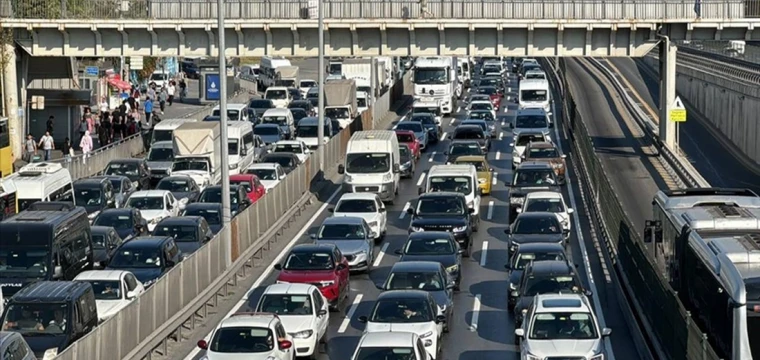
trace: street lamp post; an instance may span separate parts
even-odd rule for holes
[[[318,0],[317,8],[318,16],[318,36],[319,40],[318,59],[318,69],[319,73],[318,78],[318,87],[319,91],[318,98],[318,147],[319,167],[320,171],[324,176],[324,125],[325,121],[324,114],[324,93],[325,73],[326,69],[324,56],[325,58],[324,50],[325,46],[324,41],[324,22],[322,0]]]
[[[224,250],[226,267],[230,266],[232,262],[231,210],[230,209],[230,191],[229,174],[227,116],[227,84],[225,32],[224,22],[225,0],[217,0],[218,26],[218,57],[219,69],[220,117],[221,167],[222,203],[223,211],[222,215],[223,231],[222,238],[224,242],[223,246]]]

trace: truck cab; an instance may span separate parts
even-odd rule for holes
[[[172,175],[186,175],[192,178],[202,189],[209,185],[213,185],[221,182],[221,157],[220,122],[195,122],[183,124],[174,131],[174,160],[171,171]]]
[[[344,175],[343,188],[345,192],[370,192],[378,194],[381,200],[392,204],[398,193],[400,177],[400,160],[399,145],[394,131],[380,130],[371,130],[369,131],[360,131],[353,134],[347,146],[345,164],[339,165],[338,172]]]
[[[435,57],[419,57],[415,62],[413,70],[414,96],[415,101],[423,99],[441,101],[441,112],[446,115],[450,115],[456,108],[458,99],[463,92],[456,73],[456,66],[452,57],[444,56],[437,56]]]

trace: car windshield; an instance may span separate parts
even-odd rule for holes
[[[416,133],[420,132],[424,132],[423,127],[419,122],[415,122],[406,121],[399,123],[396,128],[398,130],[407,130],[412,131]]]
[[[173,148],[151,148],[147,158],[148,161],[172,161],[174,156],[173,155]]]
[[[240,115],[240,111],[238,110],[231,109],[227,109],[227,115],[228,119],[234,120],[238,120]],[[220,110],[218,109],[213,110],[213,111],[211,116],[216,117],[220,117]]]
[[[157,185],[156,189],[160,190],[164,190],[172,192],[191,192],[191,184],[189,180],[179,179],[162,179]]]
[[[470,110],[493,110],[493,105],[489,103],[472,103],[470,106]]]
[[[470,102],[481,101],[490,101],[490,96],[488,95],[479,94],[475,94],[470,97]]]
[[[274,151],[274,152],[287,153],[299,154],[303,153],[303,150],[300,144],[276,144]]]
[[[418,122],[424,125],[430,125],[431,127],[435,125],[435,120],[433,116],[429,114],[425,113],[426,114],[415,114],[408,120],[414,122]]]
[[[230,138],[229,140],[228,138],[228,155],[238,155],[239,147],[239,139],[234,139]]]
[[[487,170],[484,162],[482,161],[477,160],[473,161],[472,160],[468,161],[462,160],[457,160],[455,164],[471,165],[475,166],[476,170],[476,171],[480,172],[485,171]]]
[[[443,290],[445,285],[442,278],[438,272],[393,272],[389,275],[386,290],[410,290],[414,289],[428,291],[439,291]]]
[[[545,80],[545,74],[540,72],[533,72],[531,73],[526,73],[525,79],[541,79]]]
[[[458,197],[445,197],[441,196],[439,197],[423,198],[418,201],[417,214],[422,216],[427,215],[464,215],[465,213],[464,203]]]
[[[493,121],[495,120],[493,115],[490,111],[486,111],[478,110],[470,113],[468,117],[471,119],[484,120],[489,121]]]
[[[221,219],[220,212],[215,209],[189,209],[183,212],[183,216],[201,216],[206,220],[209,225],[217,225],[221,224]]]
[[[275,155],[270,154],[261,159],[261,163],[276,163],[285,168],[290,168],[295,166],[294,160],[291,156]]]
[[[253,100],[249,102],[249,107],[251,108],[258,109],[262,109],[275,108],[270,100]]]
[[[376,302],[370,321],[377,323],[412,323],[431,322],[434,320],[434,316],[429,305],[425,300],[419,299],[390,299],[386,300],[380,300]]]
[[[515,128],[543,128],[547,127],[547,120],[545,115],[517,115],[515,121]]]
[[[530,333],[530,338],[540,340],[585,340],[597,338],[596,326],[590,313],[580,312],[575,313],[565,312],[554,312],[552,313],[539,313],[535,314]]]
[[[253,327],[241,326],[239,327],[222,327],[215,331],[209,347],[209,352],[220,353],[266,353],[272,351],[275,346],[275,339],[270,329],[262,327]]]
[[[296,123],[297,124],[299,120],[300,120],[308,116],[306,110],[299,108],[294,108],[296,109],[291,109],[291,112],[293,116],[295,124]]]
[[[415,135],[409,134],[398,133],[396,134],[398,142],[406,143],[410,143],[415,141],[416,139]]]
[[[329,109],[325,109],[325,117],[328,117],[332,119],[345,119],[350,117],[349,112],[347,108],[327,108]]]
[[[483,121],[467,121],[467,120],[463,122],[462,125],[472,125],[480,127],[483,131],[486,131],[488,127],[487,123],[486,123]]]
[[[152,81],[164,81],[168,79],[168,74],[164,73],[152,73],[150,79]]]
[[[565,261],[566,259],[564,253],[560,252],[531,253],[525,252],[516,255],[514,259],[513,269],[522,270],[526,268],[530,263],[538,261]]]
[[[92,225],[97,226],[101,226],[112,227],[117,230],[129,229],[133,227],[132,221],[129,215],[125,214],[115,214],[101,213],[95,220]]]
[[[549,216],[530,216],[518,217],[514,226],[514,234],[561,234],[561,229],[555,215],[551,215]]]
[[[165,141],[171,141],[172,139],[173,134],[173,130],[158,130],[154,129],[151,140],[154,142]]]
[[[174,238],[178,242],[195,242],[199,240],[197,234],[197,227],[189,225],[159,225],[154,229],[153,234],[155,236],[165,236]]]
[[[525,293],[521,296],[532,297],[541,294],[554,294],[563,292],[566,293],[568,292],[577,293],[579,289],[573,276],[568,274],[559,276],[549,275],[529,276],[525,284]]]
[[[412,113],[413,115],[420,114],[432,114],[435,116],[440,116],[440,108],[436,106],[430,107],[422,107],[416,106],[412,108]]]
[[[116,280],[81,280],[82,282],[86,282],[92,285],[96,300],[118,300],[122,299],[121,286],[120,281]]]
[[[195,171],[208,171],[208,163],[204,161],[181,160],[173,163],[172,167],[172,171],[184,171],[188,170]]]
[[[68,304],[52,303],[10,303],[6,310],[2,329],[18,332],[25,336],[55,336],[67,333],[67,321],[69,310]]]
[[[164,209],[164,201],[163,197],[155,196],[150,197],[148,196],[139,196],[137,197],[130,197],[127,202],[126,207],[133,208],[141,210],[159,210]]]
[[[278,315],[312,315],[314,312],[310,298],[308,294],[301,295],[281,294],[266,294],[261,299],[257,311],[261,312],[274,313]]]
[[[547,90],[521,90],[521,95],[522,101],[536,102],[545,101],[547,100]]]
[[[309,80],[307,81],[304,80],[300,81],[300,87],[303,88],[311,88],[317,86],[317,83],[314,81]]]
[[[528,154],[528,157],[533,158],[540,158],[538,159],[545,158],[558,158],[559,156],[558,152],[557,152],[556,148],[550,147],[552,148],[531,148]]]
[[[493,95],[497,94],[497,89],[494,87],[480,87],[477,89],[477,93],[480,94],[489,95]]]
[[[518,169],[517,176],[514,176],[514,186],[547,186],[556,184],[556,180],[554,178],[554,173],[552,169]]]
[[[43,248],[36,249],[0,247],[0,276],[10,278],[22,277],[39,278],[44,276],[48,273],[50,260],[50,253],[47,249]]]
[[[250,193],[252,191],[253,187],[252,183],[250,181],[246,180],[230,180],[230,185],[236,185],[241,186],[245,189],[246,193]]]
[[[455,253],[455,249],[449,238],[440,238],[438,239],[412,239],[408,240],[404,253],[407,255],[451,255]]]
[[[261,121],[262,123],[266,123],[275,124],[280,126],[284,126],[288,125],[286,116],[264,116]]]
[[[97,189],[81,189],[74,188],[74,194],[75,204],[82,206],[95,206],[102,205],[102,194],[101,190]]]
[[[222,203],[222,191],[221,187],[217,188],[208,188],[203,191],[199,197],[198,202],[203,203]],[[231,204],[237,204],[237,199],[236,195],[234,197],[235,191],[230,190],[230,200]]]
[[[277,180],[277,175],[275,170],[273,169],[269,169],[256,168],[252,169],[248,169],[246,172],[248,174],[253,174],[257,176],[260,180],[268,181],[273,180]]]
[[[321,227],[318,233],[318,239],[341,240],[362,240],[366,238],[364,227],[362,225],[344,224],[326,224]]]
[[[361,347],[357,355],[356,360],[417,360],[413,347]]]
[[[377,208],[375,200],[355,199],[349,199],[345,200],[342,200],[338,203],[334,212],[339,213],[373,213],[377,212]]]
[[[265,94],[265,98],[269,100],[276,100],[287,99],[288,94],[288,90],[272,89],[268,89]]]
[[[485,139],[485,135],[482,130],[483,129],[473,127],[473,128],[467,127],[469,128],[460,128],[456,129],[454,134],[453,139],[460,140],[464,140]]]
[[[538,142],[543,141],[545,140],[543,136],[544,135],[530,134],[528,135],[521,135],[519,136],[515,146],[526,146],[531,142]]]
[[[136,163],[110,163],[103,174],[108,175],[115,175],[134,176],[138,175],[139,171],[138,172],[138,167]]]
[[[119,249],[109,263],[109,267],[117,268],[160,268],[162,264],[160,252],[158,248],[141,248],[132,247],[125,249]]]
[[[502,80],[497,78],[484,78],[480,80],[479,85],[480,86],[495,86],[499,85]],[[493,69],[491,71],[499,72],[499,70]]]
[[[429,178],[429,192],[456,192],[468,195],[472,193],[473,189],[471,178],[458,176],[435,176]]]
[[[313,138],[318,136],[318,126],[314,125],[299,125],[296,130],[296,136],[302,138]],[[324,136],[330,136],[329,132],[326,127],[324,131]]]
[[[346,172],[353,173],[384,173],[390,171],[390,155],[387,153],[349,153],[346,157]]]
[[[557,198],[538,198],[534,199],[529,199],[523,207],[525,212],[542,212],[563,213],[565,210],[564,205],[561,199]]]
[[[424,85],[445,84],[449,81],[448,70],[444,68],[416,68],[413,73],[413,84]]]
[[[286,270],[329,270],[334,269],[335,265],[331,256],[330,253],[324,252],[295,252],[290,254],[283,268]]]
[[[363,107],[367,107],[367,99],[365,98],[357,98],[357,107],[361,108]]]
[[[478,144],[472,143],[463,144],[465,143],[460,143],[458,144],[454,144],[450,146],[448,153],[451,156],[476,155],[483,155],[482,150]]]
[[[411,152],[408,146],[400,146],[399,149],[400,158],[402,161],[402,163],[407,162],[410,160],[411,156]]]
[[[273,126],[258,126],[254,127],[254,134],[259,135],[270,136],[275,135],[279,135],[280,133],[279,127]]]

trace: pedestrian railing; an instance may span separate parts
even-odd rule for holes
[[[51,161],[62,164],[71,174],[73,180],[76,180],[96,175],[102,173],[110,161],[117,159],[131,158],[145,152],[142,135],[138,133],[118,141],[99,148],[87,154],[81,154]]]

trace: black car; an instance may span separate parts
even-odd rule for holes
[[[266,110],[275,108],[274,102],[270,99],[261,99],[255,98],[257,99],[250,99],[249,102],[248,107],[255,110],[256,114],[260,117],[266,112]]]
[[[194,202],[197,200],[200,193],[200,188],[195,181],[195,180],[188,176],[180,175],[173,176],[169,176],[164,178],[157,184],[156,189],[170,191],[172,194],[178,201],[186,198],[188,203]]]
[[[449,279],[453,281],[457,290],[461,282],[461,266],[463,250],[459,248],[459,244],[455,240],[454,235],[450,232],[430,231],[432,232],[418,232],[409,234],[407,241],[402,248],[396,250],[396,254],[401,255],[399,262],[414,261],[433,261],[441,264],[445,269]]]
[[[406,178],[411,178],[415,175],[416,163],[412,155],[411,150],[407,144],[399,143],[399,149],[400,165],[401,177]]]
[[[484,77],[480,79],[479,79],[478,83],[476,87],[489,87],[487,86],[493,87],[502,92],[504,91],[504,82],[502,78],[493,76],[488,76],[490,77]]]
[[[300,109],[304,110],[307,114],[312,114],[314,111],[314,107],[310,101],[308,100],[301,99],[297,100],[293,100],[288,104],[288,108],[292,111],[295,109]]]
[[[437,143],[441,140],[442,134],[442,130],[441,126],[436,123],[435,119],[435,115],[430,113],[415,113],[409,117],[408,121],[420,122],[423,126],[428,132],[429,140],[431,144]]]
[[[107,270],[122,270],[132,272],[143,284],[146,288],[156,282],[159,278],[182,260],[183,256],[174,239],[170,237],[162,236],[142,236],[123,243],[116,251],[114,255],[108,263]]]
[[[133,188],[137,190],[150,190],[150,179],[151,177],[149,168],[145,159],[118,159],[109,162],[104,171],[104,175],[118,175],[125,176],[130,179]]]
[[[466,199],[464,195],[460,193],[448,192],[437,192],[422,194],[418,199],[415,207],[410,207],[406,210],[412,216],[408,233],[428,231],[445,231],[453,233],[457,242],[464,251],[464,256],[470,256],[472,245],[472,235],[475,230],[476,232],[474,210],[468,207]]]
[[[509,194],[510,206],[509,219],[515,219],[517,213],[517,209],[522,207],[528,193],[540,191],[560,191],[559,182],[556,177],[554,169],[551,164],[543,162],[536,162],[529,161],[520,164],[516,169],[511,183],[506,183],[506,186],[510,189]]]
[[[93,254],[95,266],[104,267],[115,252],[116,249],[121,245],[123,241],[122,239],[113,227],[103,226],[91,226],[91,230],[93,247]]]
[[[491,146],[490,141],[490,137],[482,127],[477,125],[458,125],[450,136],[453,143],[461,141],[472,142],[476,142],[480,146],[482,151],[485,152],[489,151]]]
[[[458,141],[450,144],[449,149],[443,153],[447,156],[447,164],[451,164],[455,162],[458,157],[463,156],[473,155],[478,156],[482,156],[487,155],[482,149],[479,143],[475,141]]]
[[[294,170],[302,163],[296,154],[288,153],[271,153],[266,155],[261,158],[260,163],[279,163],[283,168],[287,174]]]
[[[295,126],[298,126],[298,122],[302,119],[309,116],[309,113],[305,110],[301,108],[293,108],[289,110],[291,110],[291,114],[293,115],[294,123]]]
[[[299,88],[289,88],[287,89],[291,96],[292,100],[302,100],[302,95]]]
[[[243,186],[235,184],[229,185],[230,191],[230,210],[233,217],[241,212],[251,205],[251,201],[248,197],[246,188]],[[222,185],[207,186],[200,195],[198,199],[199,203],[222,203]]]
[[[510,292],[516,290],[521,280],[524,269],[531,263],[535,261],[545,261],[549,260],[564,261],[568,261],[565,249],[562,245],[554,243],[527,243],[518,248],[516,252],[509,258],[509,263],[505,264],[505,268],[509,274],[509,282],[508,284]]]
[[[509,235],[508,246],[508,255],[511,256],[518,248],[524,244],[533,243],[552,243],[559,244],[564,246],[566,239],[565,232],[555,213],[545,212],[529,212],[518,215],[515,220],[508,229],[504,230],[505,234]]]
[[[166,236],[173,237],[182,254],[188,255],[196,251],[206,243],[212,239],[214,235],[204,217],[198,216],[184,216],[180,217],[165,218],[157,224],[153,231],[152,236]]]
[[[217,234],[221,229],[223,225],[222,220],[222,203],[193,203],[187,205],[181,214],[182,217],[198,216],[203,217],[206,221],[213,235]]]
[[[514,309],[515,323],[517,327],[521,326],[523,318],[522,310],[530,308],[536,295],[543,294],[574,293],[582,293],[588,296],[593,295],[588,291],[584,290],[583,286],[575,270],[575,267],[566,261],[537,261],[529,264],[524,271],[519,284],[516,290],[510,291],[508,302],[508,308]]]
[[[147,222],[141,215],[139,209],[129,208],[120,208],[118,209],[107,209],[102,211],[93,221],[92,226],[105,226],[114,228],[121,238],[126,241],[133,237],[147,235],[148,233],[148,226]]]
[[[75,204],[84,207],[90,217],[93,218],[101,211],[107,208],[114,208],[116,204],[112,183],[108,180],[103,178],[95,179],[86,178],[77,180],[73,184],[73,188]]]

